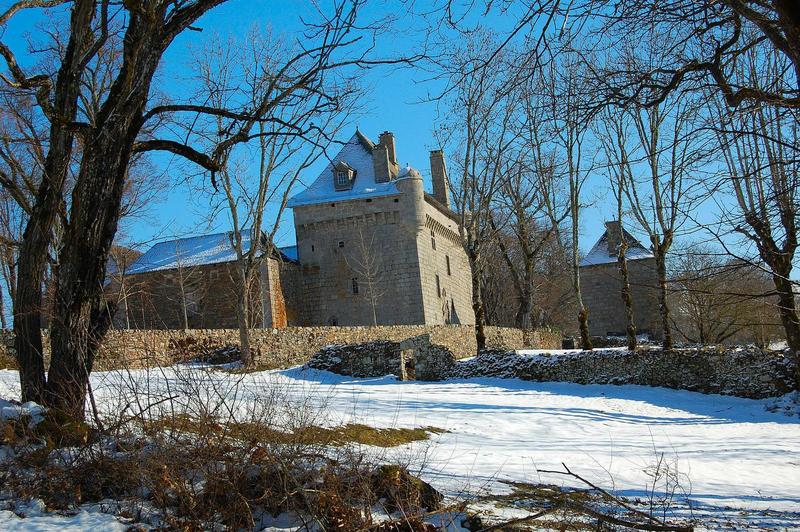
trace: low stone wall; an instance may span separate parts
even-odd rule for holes
[[[473,326],[458,325],[422,326],[404,325],[400,326],[355,327],[292,327],[277,329],[255,329],[251,331],[251,343],[257,366],[274,367],[301,364],[325,346],[335,344],[360,344],[377,341],[399,342],[425,334],[429,335],[431,343],[445,347],[457,358],[472,356],[477,352]],[[239,345],[238,329],[198,329],[189,331],[171,330],[112,330],[107,335],[95,364],[95,370],[105,370],[123,367],[133,368],[172,364],[216,349]],[[518,329],[486,326],[487,346],[494,349],[555,348],[560,347],[561,335],[550,331],[523,331]],[[7,332],[3,338],[6,353],[10,352],[14,339]],[[45,332],[44,345],[48,347],[49,341]]]
[[[491,377],[512,378],[535,381],[562,381],[583,384],[632,384],[663,387],[752,398],[763,398],[783,395],[795,389],[795,357],[790,351],[765,351],[752,347],[723,349],[708,348],[696,349],[677,349],[666,352],[658,348],[643,349],[632,352],[622,349],[610,349],[549,354],[521,355],[506,351],[486,351],[471,359],[456,362],[449,373],[441,377],[458,378]]]
[[[379,341],[356,345],[330,345],[323,348],[310,359],[306,367],[357,377],[374,377],[392,374],[403,380],[437,380],[450,373],[455,362],[455,358],[450,350],[443,346],[431,344],[429,335],[425,334],[399,342]]]

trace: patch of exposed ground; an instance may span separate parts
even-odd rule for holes
[[[168,430],[190,434],[199,434],[211,431],[240,440],[267,442],[271,444],[339,446],[357,444],[388,448],[430,439],[432,434],[439,434],[449,432],[443,429],[431,426],[415,428],[377,428],[357,423],[350,423],[334,427],[326,427],[315,425],[310,425],[287,431],[269,427],[261,423],[238,422],[216,423],[185,416],[174,416],[149,421],[146,429],[159,431]]]

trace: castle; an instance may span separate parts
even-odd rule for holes
[[[293,210],[297,245],[276,249],[263,261],[258,277],[249,288],[253,322],[267,328],[320,325],[473,324],[470,266],[459,236],[457,218],[450,206],[447,173],[442,150],[430,151],[430,168],[433,187],[432,195],[425,192],[419,171],[398,165],[394,135],[384,131],[375,144],[358,130],[307,189],[289,199],[288,206]],[[130,328],[236,328],[234,258],[229,234],[221,233],[158,243],[127,267],[114,273],[106,291],[119,302],[115,325]]]

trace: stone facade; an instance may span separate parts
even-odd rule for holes
[[[236,303],[239,286],[236,281],[235,262],[209,263],[128,275],[114,275],[105,290],[106,295],[118,304],[113,325],[119,329],[224,329],[237,327]],[[250,288],[250,310],[253,322],[264,327],[284,327],[298,312],[287,304],[296,300],[284,296],[296,292],[298,265],[293,262],[274,257],[266,260]]]
[[[605,233],[582,262],[580,270],[583,301],[589,312],[589,331],[591,336],[625,336],[627,324],[624,305],[621,294],[622,278],[616,258],[619,247],[619,223],[609,222]],[[626,232],[629,248],[627,264],[629,281],[633,302],[634,320],[639,334],[649,334],[651,338],[660,339],[661,331],[658,304],[657,279],[655,259],[634,237]]]
[[[279,249],[264,263],[249,289],[252,323],[268,329],[292,326],[328,326],[473,324],[470,265],[461,244],[455,214],[449,209],[448,185],[443,153],[435,150],[430,157],[434,194],[425,194],[421,173],[409,167],[399,169],[393,134],[384,131],[376,145],[358,131],[314,182],[288,202],[294,214],[297,245]],[[170,329],[195,328],[233,328],[237,327],[235,259],[230,235],[224,233],[160,242],[132,264],[127,273],[113,275],[105,293],[120,304],[114,324],[119,328]],[[243,248],[250,247],[248,230]]]
[[[311,187],[292,200],[299,261],[302,266],[299,325],[320,325],[473,324],[469,263],[460,241],[456,219],[446,202],[446,170],[441,152],[432,152],[431,159],[435,197],[425,193],[420,173],[411,168],[398,171],[393,136],[386,131],[375,146],[358,132]],[[345,169],[348,176],[340,181],[334,181]]]

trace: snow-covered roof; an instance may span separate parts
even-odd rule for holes
[[[372,156],[372,148],[374,144],[357,130],[354,134],[316,179],[307,189],[290,198],[288,206],[293,207],[338,201],[388,196],[399,194],[395,181],[376,183]],[[336,190],[333,177],[334,166],[343,161],[356,172],[352,188],[345,190]],[[401,172],[400,178],[406,176]]]
[[[606,231],[589,252],[580,262],[580,267],[614,263],[617,261],[618,248],[615,250],[609,250],[608,235],[608,231]],[[637,239],[625,230],[625,235],[628,246],[626,253],[626,259],[632,261],[646,259],[654,257],[653,253],[642,245]]]
[[[129,266],[125,273],[129,275],[155,271],[229,262],[236,260],[236,253],[231,243],[229,232],[220,233],[170,240],[156,244]],[[280,252],[289,260],[297,261],[297,246],[279,247]],[[243,231],[243,249],[246,253],[251,247],[250,231]]]

